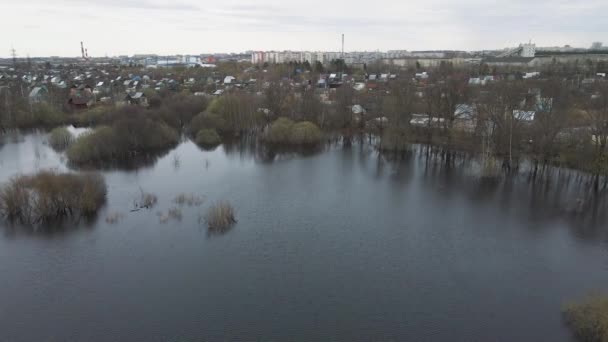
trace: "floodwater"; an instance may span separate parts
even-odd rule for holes
[[[593,197],[578,174],[563,170],[533,181],[526,173],[508,180],[488,181],[475,176],[475,161],[462,156],[453,157],[447,166],[439,156],[430,157],[423,146],[406,155],[383,156],[368,145],[355,143],[352,147],[332,146],[311,154],[273,154],[262,147],[239,143],[204,152],[190,142],[184,142],[151,165],[134,170],[102,170],[108,186],[108,202],[94,221],[37,230],[0,225],[0,341],[223,341],[228,340],[373,341],[573,341],[559,314],[563,304],[608,287],[608,249],[604,201]],[[0,148],[0,182],[4,182],[17,173],[30,173],[40,169],[69,170],[63,157],[46,146],[44,133],[5,137]],[[200,213],[217,200],[229,200],[237,210],[238,223],[229,231],[212,233],[199,222]],[[182,206],[182,219],[161,220],[181,192],[205,198],[203,205]],[[158,195],[156,208],[130,212],[141,190]],[[105,221],[113,215],[118,222]]]

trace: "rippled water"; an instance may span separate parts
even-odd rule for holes
[[[475,161],[461,156],[450,166],[428,157],[422,146],[406,156],[382,157],[369,145],[334,146],[312,154],[275,154],[263,148],[237,144],[205,151],[186,141],[151,166],[129,171],[102,171],[109,186],[108,203],[95,221],[36,231],[12,227],[0,228],[0,341],[76,341],[363,340],[458,341],[571,341],[571,335],[559,317],[562,303],[608,286],[608,247],[603,202],[592,197],[578,174],[562,170],[533,183],[525,173],[511,180],[485,181],[474,176]],[[6,137],[0,149],[0,182],[16,174],[51,168],[66,170],[64,159],[45,144],[45,134]],[[223,234],[211,234],[199,222],[199,214],[212,202],[223,199],[231,201],[237,209],[238,224]],[[161,223],[158,214],[174,206],[173,198],[183,192],[205,197],[203,206],[183,206],[183,219]],[[141,189],[157,194],[159,202],[155,209],[130,212]],[[117,224],[107,223],[105,217],[121,214]]]

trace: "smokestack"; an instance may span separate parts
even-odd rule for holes
[[[341,59],[344,59],[344,34],[342,34],[342,44],[341,55]]]
[[[88,49],[85,49],[85,57],[87,60],[89,56],[88,53]]]
[[[81,42],[81,54],[83,59],[85,58],[85,54],[83,42],[81,40],[80,44]]]

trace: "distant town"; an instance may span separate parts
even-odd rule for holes
[[[573,47],[569,45],[548,47],[537,47],[533,42],[523,43],[518,46],[495,50],[471,51],[455,51],[451,50],[425,51],[390,50],[385,52],[377,51],[354,51],[350,52],[330,51],[248,51],[241,53],[229,53],[186,55],[176,55],[138,54],[130,56],[125,55],[109,57],[89,56],[86,48],[81,44],[81,54],[77,57],[61,57],[57,56],[41,57],[30,57],[18,55],[17,51],[11,50],[11,58],[0,58],[0,69],[9,68],[15,61],[28,61],[32,63],[48,62],[52,64],[65,64],[86,62],[93,64],[110,64],[138,66],[144,66],[149,68],[182,66],[191,67],[214,67],[216,63],[226,61],[249,62],[253,64],[266,64],[299,63],[308,62],[312,64],[319,62],[325,65],[333,60],[341,59],[350,66],[363,68],[366,64],[377,63],[382,63],[390,65],[403,66],[419,65],[425,67],[437,66],[442,62],[448,62],[457,65],[486,63],[490,65],[535,66],[556,62],[567,62],[582,58],[590,59],[595,61],[608,59],[608,46],[604,46],[602,42],[595,42],[589,47]]]
[[[125,111],[159,119],[159,124],[172,126],[171,141],[185,130],[202,145],[217,144],[228,138],[251,134],[267,142],[287,144],[321,142],[337,133],[347,142],[359,133],[375,134],[381,138],[379,148],[386,150],[404,150],[411,142],[421,142],[482,153],[490,158],[496,158],[508,169],[517,167],[521,156],[531,157],[536,165],[563,164],[599,175],[608,170],[604,147],[593,153],[596,142],[608,147],[608,127],[603,123],[608,95],[608,48],[598,41],[588,48],[558,47],[538,47],[531,42],[500,50],[467,52],[461,51],[316,52],[304,51],[252,51],[236,54],[210,54],[174,56],[144,55],[109,57],[92,57],[83,41],[79,57],[22,58],[13,50],[13,57],[0,60],[0,130],[46,128],[70,124],[77,126],[95,127],[122,117]],[[289,132],[292,122],[302,123],[307,130],[296,143]],[[130,147],[125,149],[123,157],[132,152]],[[274,134],[272,127],[284,132]],[[143,146],[131,147],[139,152]]]

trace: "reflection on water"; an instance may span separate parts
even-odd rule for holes
[[[527,341],[532,340],[568,341],[572,338],[559,317],[562,303],[608,285],[605,189],[595,190],[592,178],[571,170],[551,168],[535,175],[523,164],[518,174],[491,179],[479,177],[479,162],[475,156],[416,145],[405,153],[380,154],[367,139],[354,139],[348,146],[336,141],[316,150],[285,151],[258,143],[246,137],[206,151],[187,141],[142,167],[102,169],[108,188],[108,202],[94,221],[32,230],[4,226],[0,238],[0,272],[3,276],[0,297],[0,340],[20,341],[47,340],[71,341],[162,340],[339,340]],[[51,168],[71,172],[62,155],[47,147],[45,132],[5,138],[0,150],[0,182],[16,174]],[[236,207],[238,224],[225,231],[212,231],[199,221],[202,213],[217,200],[228,200]],[[154,209],[131,212],[133,201],[143,190],[159,197]],[[199,205],[178,205],[175,200],[179,194],[206,199]]]

